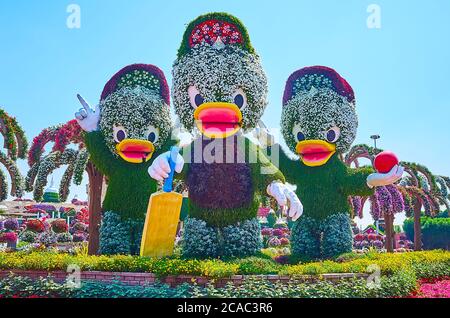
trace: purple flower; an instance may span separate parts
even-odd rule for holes
[[[375,193],[375,194],[370,198],[371,204],[370,214],[374,220],[378,220],[380,218],[381,214],[380,206],[379,205],[379,201],[378,203],[376,192]]]
[[[11,231],[17,231],[19,229],[19,225],[17,219],[13,218],[12,218],[5,220],[3,223],[4,228]]]
[[[275,237],[271,237],[268,241],[268,245],[271,247],[277,247],[281,245],[281,243],[280,239],[274,236]]]
[[[381,240],[377,240],[373,241],[373,246],[380,249],[382,248],[384,244],[383,243]]]
[[[84,234],[80,232],[76,232],[78,233],[73,234],[73,242],[81,242],[85,241],[86,238]]]
[[[261,234],[264,236],[271,236],[272,234],[272,229],[270,228],[264,228],[261,230]]]
[[[351,204],[352,204],[355,215],[362,219],[363,216],[363,211],[362,206],[363,208],[362,202],[362,198],[358,196],[354,196],[352,197],[351,198]]]
[[[39,209],[43,210],[47,212],[57,211],[56,207],[54,205],[48,204],[35,204],[31,207],[34,209]]]
[[[283,236],[284,234],[284,232],[280,229],[274,229],[272,233],[273,235],[278,237],[279,238]]]
[[[393,212],[396,213],[402,212],[404,209],[404,202],[403,197],[398,189],[395,185],[387,185],[385,188],[388,190],[391,195],[392,200],[392,204]]]
[[[392,197],[389,191],[383,186],[379,186],[381,187],[377,187],[375,192],[379,204],[380,210],[384,213],[391,213],[393,212],[392,205]]]

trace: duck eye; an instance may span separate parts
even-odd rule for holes
[[[192,107],[196,108],[202,104],[204,103],[204,99],[202,95],[200,93],[198,89],[194,86],[190,86],[188,89],[188,93],[190,102]]]
[[[119,143],[125,139],[126,139],[127,135],[124,127],[122,126],[114,126],[113,131],[113,137],[115,141]]]
[[[155,143],[158,139],[159,134],[157,129],[155,127],[151,126],[150,126],[147,132],[147,140],[153,143]]]
[[[293,133],[296,140],[298,142],[305,140],[306,138],[305,134],[301,131],[301,129],[297,124],[293,129]]]
[[[240,108],[243,108],[247,104],[247,100],[245,92],[241,89],[238,89],[233,95],[233,100],[234,104]]]
[[[199,106],[204,103],[204,99],[203,98],[200,94],[196,94],[194,100],[196,106]]]
[[[156,139],[156,134],[153,132],[151,132],[150,134],[149,132],[148,139],[150,142],[154,142]]]
[[[302,132],[298,132],[296,136],[297,140],[298,142],[299,140],[299,142],[304,140],[306,139],[304,134]]]
[[[244,98],[241,94],[237,94],[234,98],[234,102],[240,109],[244,103]]]
[[[336,126],[329,129],[326,134],[326,138],[328,142],[333,143],[337,141],[340,135],[340,131],[339,127],[336,127]]]

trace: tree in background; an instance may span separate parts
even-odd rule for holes
[[[7,114],[4,110],[0,108],[0,131],[4,140],[3,148],[6,149],[6,154],[2,151],[0,151],[0,163],[5,167],[9,174],[11,179],[11,188],[10,195],[21,198],[24,193],[23,178],[16,164],[17,158],[25,159],[27,153],[28,145],[23,129],[20,126],[15,118]],[[0,202],[6,199],[8,195],[8,186],[6,177],[3,171],[0,169]]]
[[[383,216],[386,228],[386,248],[389,252],[393,250],[393,238],[394,232],[393,228],[394,214],[404,211],[408,217],[414,214],[414,238],[415,250],[422,250],[420,217],[422,208],[427,216],[435,216],[440,210],[441,204],[449,208],[448,193],[450,179],[446,177],[436,177],[424,166],[415,163],[405,162],[400,163],[405,169],[405,174],[399,182],[394,185],[377,188],[374,195],[368,198],[354,197],[349,198],[354,211],[354,215],[362,218],[363,208],[367,201],[371,202],[370,212],[374,220],[378,220]],[[344,160],[347,165],[353,164],[358,167],[361,159],[368,159],[373,164],[374,157],[383,150],[373,148],[367,145],[355,145],[346,155]]]
[[[61,202],[67,201],[71,182],[77,185],[81,184],[84,171],[87,172],[89,180],[89,240],[89,254],[96,254],[98,249],[99,232],[99,228],[101,220],[101,197],[103,182],[103,176],[95,167],[89,159],[89,154],[83,142],[82,131],[76,120],[72,120],[64,124],[47,128],[41,131],[39,135],[34,138],[28,156],[28,163],[30,168],[25,181],[26,191],[33,191],[33,196],[36,201],[42,201],[44,188],[47,183],[47,177],[55,170],[62,166],[67,166],[62,178],[59,188],[59,195]],[[49,142],[53,142],[53,146],[48,154],[44,155],[44,149]]]

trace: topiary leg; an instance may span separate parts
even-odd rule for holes
[[[322,258],[332,258],[337,256],[343,253],[352,252],[352,247],[353,237],[351,227],[351,221],[349,215],[345,213],[338,213],[340,214],[335,214],[328,217],[322,222],[321,227],[323,232],[322,249]]]
[[[115,254],[131,254],[130,241],[130,226],[128,222],[122,222],[120,215],[112,211],[109,211],[104,213],[101,224],[100,231],[100,237],[99,250],[100,254],[104,254],[108,255]]]
[[[255,254],[261,250],[262,246],[262,241],[260,225],[258,220],[255,217],[254,219],[245,221],[237,225],[233,225],[227,226],[222,229],[222,238],[221,255],[226,256],[241,257]]]
[[[130,250],[132,255],[139,255],[140,253],[140,248],[142,236],[143,231],[144,223],[143,221],[127,221],[129,222],[130,230]]]
[[[207,225],[205,221],[193,218],[187,218],[184,223],[184,225],[181,245],[182,251],[182,255],[185,257],[205,258],[210,257],[217,257],[219,248],[218,238],[216,229]]]
[[[306,216],[302,216],[293,226],[291,232],[291,245],[292,255],[295,257],[305,257],[314,259],[320,257],[320,231],[318,221],[310,217]]]

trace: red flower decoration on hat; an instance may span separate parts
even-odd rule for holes
[[[194,27],[191,34],[189,38],[189,42],[190,48],[198,44],[205,42],[210,45],[213,45],[219,37],[224,44],[231,44],[242,43],[243,39],[242,35],[238,28],[233,24],[228,22],[217,20],[208,20],[201,23]]]

